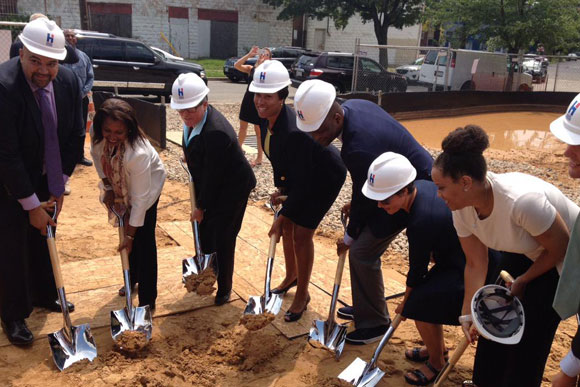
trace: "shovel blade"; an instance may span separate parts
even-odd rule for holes
[[[358,357],[337,377],[347,382],[359,387],[375,387],[386,373],[376,367],[368,370],[368,363]]]
[[[283,299],[281,295],[271,293],[268,300],[265,299],[265,296],[250,296],[244,312],[245,315],[250,314],[263,314],[267,312],[272,314],[277,315],[281,309],[282,305]]]
[[[187,277],[192,276],[196,276],[207,270],[213,270],[217,278],[216,266],[215,262],[216,258],[216,253],[212,253],[210,254],[203,254],[199,256],[198,255],[184,259],[183,258],[182,264],[183,282],[185,283]]]
[[[338,360],[341,355],[344,348],[347,330],[347,326],[343,324],[336,324],[338,323],[329,324],[328,321],[314,320],[312,328],[310,330],[308,341],[312,347],[329,350],[335,354],[335,358]]]
[[[95,342],[88,324],[84,324],[77,326],[71,326],[72,338],[69,338],[68,334],[64,328],[48,335],[48,339],[54,362],[58,369],[62,371],[76,362],[86,359],[92,361],[97,355],[97,351]]]
[[[133,308],[133,316],[126,307],[120,310],[111,311],[111,332],[113,340],[117,341],[123,331],[136,331],[143,332],[146,336],[148,342],[151,338],[152,334],[152,318],[149,305]]]

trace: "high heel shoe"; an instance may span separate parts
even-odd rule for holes
[[[281,289],[277,288],[271,290],[271,293],[274,294],[284,294],[290,289],[293,287],[297,286],[297,279],[295,279],[291,284],[286,287]]]
[[[296,313],[289,310],[286,312],[284,318],[285,322],[294,322],[299,320],[307,309],[307,307],[311,299],[310,296],[309,296],[304,307],[301,311]]]

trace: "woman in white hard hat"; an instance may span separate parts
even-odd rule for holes
[[[565,114],[550,124],[550,130],[556,137],[568,145],[564,154],[569,160],[568,172],[571,178],[580,179],[580,94],[578,94],[570,104]],[[566,308],[561,307],[563,300],[565,305],[569,303],[566,296],[566,285],[572,285],[572,289],[567,289],[570,294],[580,294],[578,275],[580,268],[577,253],[580,242],[580,231],[579,218],[570,235],[570,243],[563,266],[562,272],[553,306],[563,319],[580,312],[578,304],[574,309],[574,300],[571,300],[571,306]],[[571,351],[561,360],[559,373],[552,378],[552,387],[577,387],[578,377],[580,373],[580,327],[572,340]]]
[[[565,254],[570,232],[580,209],[554,186],[536,177],[520,173],[496,174],[488,171],[483,152],[489,145],[488,135],[479,126],[469,125],[451,132],[442,142],[443,151],[435,161],[432,171],[432,178],[438,189],[439,194],[453,212],[454,225],[466,257],[465,284],[461,323],[465,334],[471,343],[478,334],[470,319],[471,301],[475,292],[484,285],[487,268],[487,249],[492,248],[501,252],[501,258],[497,270],[506,270],[516,279],[511,286],[511,293],[519,298],[525,311],[525,330],[521,341],[514,345],[501,344],[479,337],[474,366],[473,383],[479,387],[492,386],[537,386],[541,384],[545,365],[560,318],[551,306],[558,281],[558,272]]]
[[[425,346],[408,349],[405,353],[406,358],[412,361],[424,363],[421,367],[407,373],[404,377],[409,384],[425,386],[433,382],[444,365],[447,352],[444,342],[442,325],[459,325],[458,318],[461,314],[463,291],[463,272],[465,264],[465,258],[455,231],[450,210],[437,195],[437,187],[429,180],[415,180],[417,171],[405,156],[392,152],[386,152],[374,160],[368,170],[367,180],[362,189],[363,194],[369,199],[377,201],[377,205],[391,215],[400,212],[406,213],[406,233],[409,245],[409,270],[407,276],[405,296],[394,312],[414,321]],[[436,264],[429,270],[431,260]]]
[[[96,113],[93,124],[94,130],[91,147],[91,154],[100,179],[101,201],[109,208],[121,201],[125,211],[125,239],[119,250],[126,249],[129,255],[131,284],[133,288],[138,282],[139,306],[149,305],[154,311],[157,295],[157,254],[155,233],[157,214],[157,206],[166,175],[166,171],[158,154],[139,127],[134,110],[127,102],[114,98],[105,101]],[[117,224],[117,217],[109,210],[108,217],[111,224]]]
[[[257,112],[254,102],[254,93],[248,89],[253,79],[254,70],[266,60],[271,60],[271,52],[269,48],[263,48],[261,49],[257,46],[253,46],[250,52],[236,61],[234,67],[239,71],[248,74],[248,87],[243,97],[240,109],[239,116],[240,123],[238,139],[240,146],[242,146],[247,134],[248,123],[253,123],[255,132],[258,141],[257,144],[258,152],[256,158],[252,163],[252,166],[261,164],[263,156],[263,152],[262,145],[260,141],[260,118]],[[259,54],[256,64],[252,65],[245,64],[246,60]]]
[[[196,196],[196,209],[192,214],[192,220],[198,221],[201,244],[205,250],[217,253],[218,287],[214,303],[219,306],[229,301],[232,289],[232,285],[236,239],[242,223],[249,195],[256,183],[254,174],[238,143],[234,129],[220,112],[208,103],[209,89],[201,78],[193,73],[179,75],[172,87],[171,107],[178,111],[184,124],[183,149],[188,168],[193,180]]]
[[[346,170],[335,147],[324,148],[313,141],[311,137],[297,129],[294,111],[285,103],[290,83],[288,71],[280,61],[268,60],[256,69],[249,90],[255,93],[254,100],[261,122],[261,139],[264,152],[272,164],[274,175],[274,182],[278,190],[273,196],[288,195],[278,219],[268,234],[282,235],[286,269],[286,276],[280,285],[271,291],[276,294],[285,293],[293,286],[297,286],[296,295],[285,316],[285,322],[296,321],[301,318],[310,300],[308,286],[314,259],[313,235],[316,228],[338,195],[346,176]]]

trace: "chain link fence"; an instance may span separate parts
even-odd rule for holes
[[[2,21],[3,17],[0,14],[0,63],[4,62],[10,59],[10,48],[13,42],[20,33],[26,24],[25,22],[6,21]]]
[[[368,92],[373,94],[391,92],[462,91],[468,90],[491,91],[553,91],[580,92],[580,58],[573,56],[542,56],[527,54],[512,54],[456,49],[444,47],[386,46],[363,44],[356,40],[354,54],[354,64],[351,90],[358,92]]]

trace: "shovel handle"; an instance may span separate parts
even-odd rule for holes
[[[508,282],[513,283],[515,280],[507,271],[503,270],[500,273],[500,277],[506,282]]]
[[[453,354],[438,376],[435,382],[434,387],[440,387],[441,385],[446,379],[451,370],[452,370],[460,358],[463,354],[469,344],[465,335],[461,340]]]
[[[270,237],[270,242],[268,252],[268,258],[274,258],[277,242],[277,236],[278,235],[274,234]]]
[[[337,270],[335,275],[334,284],[340,286],[342,278],[345,260],[346,258],[346,251],[339,255],[337,266]]]
[[[60,263],[56,246],[55,239],[51,237],[52,238],[47,238],[47,243],[49,251],[53,272],[57,289],[65,287],[64,286],[60,264]]]
[[[393,329],[396,329],[403,319],[403,316],[401,314],[397,314],[393,319],[391,323]]]
[[[196,198],[194,185],[193,181],[189,181],[188,184],[189,191],[190,195],[191,211],[193,212],[197,209],[196,202]]]
[[[126,249],[122,249],[120,253],[121,255],[122,264],[122,268],[125,272],[125,270],[129,270],[130,266],[129,265],[129,261],[128,254]],[[124,228],[119,226],[118,230],[119,234],[119,240],[122,245],[125,237],[124,232]]]

